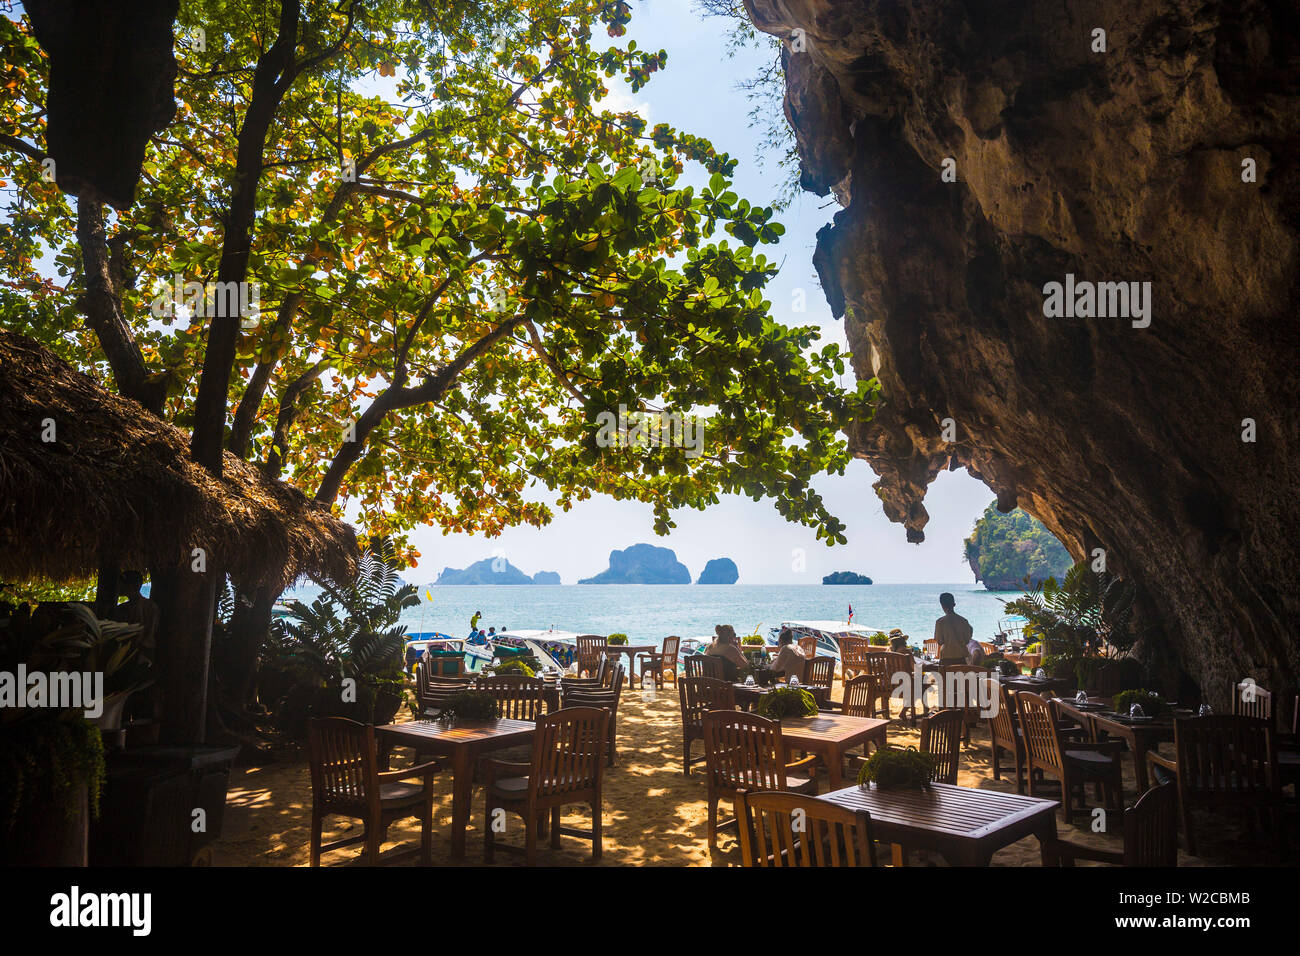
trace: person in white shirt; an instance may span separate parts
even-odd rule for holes
[[[966,663],[967,658],[967,646],[973,636],[973,628],[967,619],[955,613],[955,597],[950,592],[944,592],[938,597],[945,614],[935,622],[934,638],[939,647],[939,661],[944,664]]]
[[[794,641],[792,632],[788,628],[783,628],[778,637],[778,651],[770,666],[777,675],[786,677],[795,676],[803,681],[805,673],[806,658],[802,651]]]

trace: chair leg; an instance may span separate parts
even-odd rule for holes
[[[716,849],[717,845],[717,827],[718,805],[718,796],[714,793],[710,793],[707,798],[708,806],[707,829],[708,844],[710,849]]]
[[[598,792],[592,804],[592,839],[593,843],[592,856],[593,862],[601,860],[603,850],[603,823],[602,800]]]
[[[320,867],[320,862],[323,824],[323,815],[313,811],[310,845],[310,867]]]
[[[683,736],[683,776],[690,776],[691,759],[690,755],[691,745],[691,738]]]
[[[494,854],[494,833],[492,821],[494,807],[490,798],[485,800],[484,852],[484,862],[489,863],[493,862]]]
[[[424,805],[423,810],[421,837],[421,865],[432,865],[432,850],[433,810],[434,798],[432,787],[427,787],[428,797]]]
[[[1025,792],[1025,783],[1022,779],[1022,774],[1028,777],[1028,773],[1024,769],[1023,764],[1024,762],[1018,752],[1014,756],[1014,761],[1016,777],[1016,788],[1018,793],[1023,795]]]
[[[538,839],[537,828],[533,823],[534,818],[531,814],[525,813],[525,819],[527,822],[525,827],[526,833],[526,865],[531,866],[536,865],[537,857],[537,845]]]
[[[1064,822],[1068,825],[1072,824],[1073,816],[1073,796],[1071,784],[1074,783],[1067,778],[1061,778],[1062,803],[1064,816]]]
[[[557,806],[552,809],[550,816],[551,820],[551,836],[550,845],[552,849],[561,849],[561,822],[562,808]]]
[[[993,779],[1000,780],[1000,748],[996,742],[991,742],[991,748],[992,752],[991,759]]]
[[[380,849],[383,837],[383,827],[377,819],[366,822],[365,837],[365,854],[368,866],[378,866]]]

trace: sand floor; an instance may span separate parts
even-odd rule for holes
[[[707,849],[705,785],[702,762],[689,777],[682,776],[680,714],[676,690],[670,685],[656,693],[635,688],[623,694],[618,723],[618,764],[604,771],[604,853],[601,866],[647,865],[666,866],[740,865],[740,854],[734,831],[721,834],[717,851]],[[222,837],[213,847],[213,866],[307,866],[312,797],[305,751],[295,748],[275,751],[275,761],[233,770]],[[1180,853],[1180,865],[1253,864],[1270,862],[1268,837],[1248,838],[1243,821],[1198,816],[1201,859]],[[982,724],[973,730],[971,743],[963,747],[959,784],[1014,792],[1014,781],[1005,772],[1001,781],[993,781],[987,732]],[[439,776],[432,854],[436,865],[453,865],[450,859],[451,781],[448,773]],[[1059,836],[1081,843],[1116,850],[1122,846],[1119,836],[1091,833],[1089,814],[1079,814],[1069,828],[1057,814]],[[590,865],[590,842],[566,837],[559,852],[542,845],[540,860],[545,865]],[[484,806],[482,790],[475,788],[465,865],[482,865]],[[1029,837],[996,853],[993,866],[1040,866],[1038,840]],[[382,851],[383,855],[419,847],[419,825],[413,818],[393,823]],[[325,842],[362,832],[360,822],[333,816],[326,821]],[[360,844],[325,853],[321,865],[346,865],[357,861],[364,851]],[[897,720],[889,728],[890,744],[918,746],[918,731]],[[1131,805],[1136,795],[1131,754],[1124,754],[1125,800]],[[566,812],[565,825],[589,826],[589,814],[576,807]],[[510,816],[510,831],[498,840],[522,844],[521,819]],[[523,857],[498,852],[493,866],[523,865]],[[942,865],[942,860],[912,857],[910,865]],[[402,766],[403,750],[394,754],[394,767]],[[398,865],[415,865],[419,859],[410,855]],[[702,753],[701,743],[695,742],[693,753]]]

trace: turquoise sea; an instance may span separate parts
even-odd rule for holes
[[[670,633],[690,638],[712,634],[715,624],[731,624],[740,635],[791,620],[845,620],[851,603],[856,623],[884,629],[899,627],[918,645],[932,636],[934,620],[942,614],[937,594],[950,590],[957,598],[957,611],[970,620],[977,638],[990,639],[1004,613],[1003,603],[1018,596],[1020,592],[991,592],[967,582],[959,584],[878,584],[867,586],[788,585],[722,586],[689,585],[449,586],[427,588],[433,599],[427,601],[423,585],[420,590],[421,605],[405,611],[402,620],[410,632],[437,631],[456,637],[468,636],[470,616],[481,610],[480,627],[502,629],[558,629],[593,634],[626,633],[632,641],[657,642]]]

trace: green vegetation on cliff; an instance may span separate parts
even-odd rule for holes
[[[1049,577],[1061,578],[1073,563],[1068,552],[1043,524],[1019,508],[1005,514],[998,512],[995,501],[989,505],[976,523],[972,534],[965,542],[965,557],[976,577],[988,590],[1017,590],[1023,588],[1026,575],[1034,585]]]

